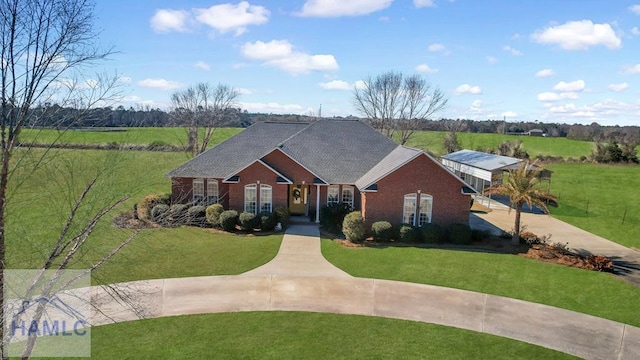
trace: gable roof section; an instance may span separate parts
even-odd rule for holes
[[[394,172],[401,167],[422,155],[444,170],[448,174],[461,184],[464,190],[468,186],[462,179],[457,176],[446,167],[427,153],[421,150],[400,145],[398,145],[393,151],[363,176],[354,183],[360,191],[377,190],[376,183],[388,175]]]
[[[222,182],[231,182],[235,180],[233,178],[239,177],[239,174],[253,164],[257,163],[261,165],[276,175],[279,182],[280,183],[293,184],[293,182],[275,169],[259,159],[257,159],[240,169],[226,177]]]
[[[304,166],[323,180],[332,184],[353,184],[394,150],[398,146],[395,142],[361,121],[355,120],[331,119],[320,119],[295,135],[283,142],[280,149],[293,159]]]
[[[212,148],[202,153],[168,173],[167,177],[192,177],[225,178],[231,176],[252,163],[287,139],[309,126],[309,123],[290,123],[260,122],[254,124],[243,131]]]
[[[505,168],[516,165],[522,161],[521,159],[475,151],[465,149],[446,155],[441,158],[489,171],[492,171]]]

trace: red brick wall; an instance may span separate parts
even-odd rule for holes
[[[421,155],[407,164],[406,164],[378,182],[378,192],[364,193],[362,203],[367,205],[363,213],[369,223],[385,219],[395,225],[399,225],[402,221],[404,194],[417,193],[418,189],[423,194],[433,195],[432,222],[446,227],[454,223],[468,224],[469,219],[470,197],[461,193],[462,183],[451,174],[435,163],[425,155]]]
[[[314,175],[279,150],[274,150],[260,160],[264,161],[264,162],[288,178],[295,184],[312,184],[315,177]]]
[[[184,204],[192,202],[192,186],[193,178],[172,178],[172,203],[182,203]],[[222,183],[222,179],[217,179],[218,183],[218,191],[219,201],[227,210],[228,206],[228,184]],[[210,179],[206,179],[204,186],[205,188],[205,197],[206,195],[207,187],[206,182]]]
[[[240,212],[244,210],[244,186],[250,184],[266,184],[272,186],[272,194],[273,208],[280,206],[288,206],[287,200],[288,188],[288,184],[277,184],[277,175],[272,171],[260,163],[256,162],[239,173],[240,183],[233,183],[229,184],[229,199],[228,208],[236,210]],[[258,190],[258,204],[260,194]]]
[[[192,199],[192,184],[193,178],[171,178],[172,186],[172,192],[171,203],[189,203]]]

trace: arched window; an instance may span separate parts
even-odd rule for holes
[[[426,194],[422,194],[415,193],[404,195],[403,212],[403,223],[410,224],[416,226],[420,226],[426,223],[430,223],[432,219],[433,196]]]
[[[255,214],[257,209],[257,188],[256,184],[249,184],[245,186],[244,207],[244,211]]]
[[[354,188],[351,186],[343,186],[342,191],[342,203],[347,204],[348,204],[351,209],[355,208],[354,207]]]
[[[210,204],[218,203],[219,199],[219,192],[218,181],[215,179],[207,179],[207,205],[212,205]]]
[[[419,211],[418,222],[417,226],[420,226],[426,223],[430,223],[432,218],[432,210],[433,196],[426,194],[421,194],[420,196]]]
[[[263,212],[272,212],[272,186],[270,185],[261,184],[260,187],[260,211]]]
[[[408,194],[404,195],[404,199],[403,212],[402,222],[408,224],[415,225],[415,216],[417,204],[417,197],[415,193],[413,194]]]
[[[193,203],[197,205],[201,205],[204,201],[204,179],[200,178],[194,178],[192,182],[192,191],[193,195],[192,197]]]
[[[327,205],[329,205],[338,204],[340,200],[339,195],[339,185],[331,185],[328,187],[327,194]]]

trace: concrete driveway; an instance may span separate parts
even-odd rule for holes
[[[567,243],[570,248],[579,253],[583,254],[604,255],[614,260],[614,268],[615,274],[620,276],[625,280],[640,287],[640,252],[623,246],[547,215],[536,212],[522,212],[521,224],[526,225],[526,229],[540,236],[551,234],[551,242]],[[470,224],[472,228],[489,230],[495,233],[502,231],[509,231],[514,228],[515,215],[514,211],[509,212],[507,206],[497,201],[488,202],[486,198],[478,201],[484,205],[490,207],[491,211],[486,213],[471,213]]]

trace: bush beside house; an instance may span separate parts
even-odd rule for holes
[[[342,229],[343,233],[349,241],[354,242],[360,242],[365,240],[366,234],[366,225],[364,219],[359,211],[353,211],[346,215],[343,220]]]

